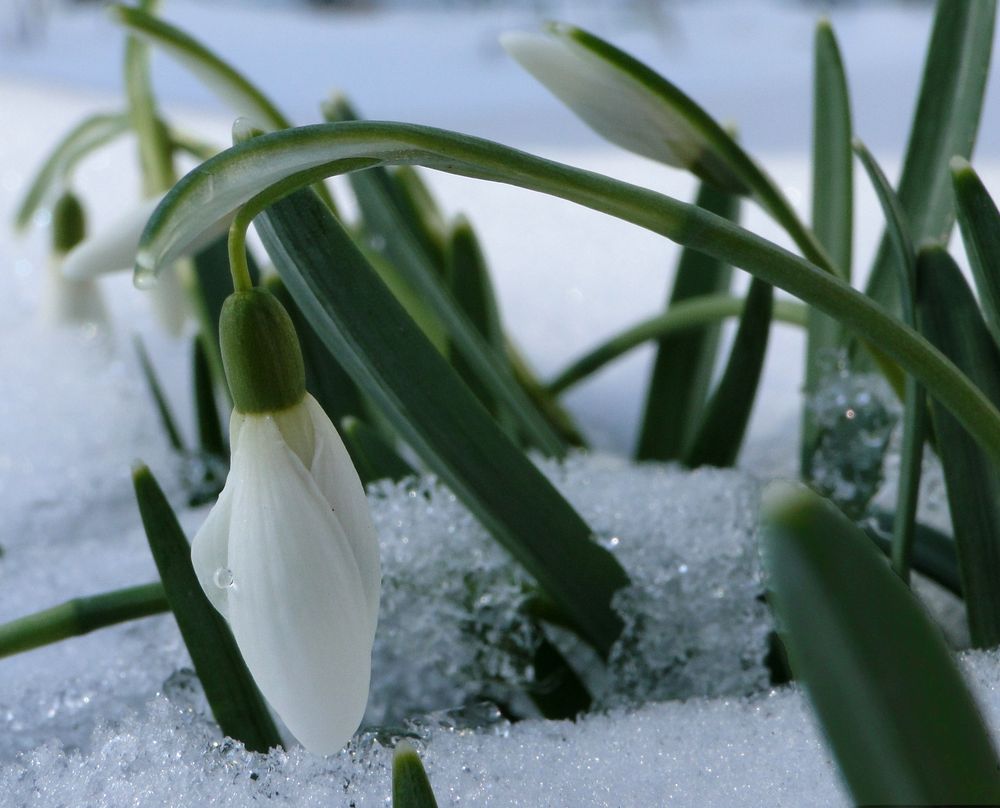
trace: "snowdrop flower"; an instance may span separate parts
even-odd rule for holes
[[[83,239],[86,227],[84,210],[78,198],[68,190],[57,201],[52,212],[52,254],[44,287],[41,311],[43,320],[52,325],[77,325],[108,326],[109,320],[99,289],[93,279],[70,280],[61,273],[66,253]]]
[[[685,169],[723,189],[739,193],[747,190],[718,151],[719,136],[726,137],[708,114],[679,89],[645,65],[601,39],[581,29],[561,23],[548,23],[544,33],[507,32],[500,37],[501,44],[510,55],[591,128],[605,139],[632,152],[669,165]]]
[[[381,582],[377,539],[361,483],[339,435],[318,403],[305,391],[303,363],[295,331],[282,305],[265,290],[236,292],[226,301],[220,324],[224,363],[235,405],[231,421],[232,466],[223,492],[192,543],[192,561],[201,584],[212,605],[227,619],[245,661],[265,698],[295,737],[311,752],[326,754],[338,751],[360,725],[368,697],[372,646],[378,613]]]

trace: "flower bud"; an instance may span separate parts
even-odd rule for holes
[[[252,290],[233,292],[224,303],[220,319],[220,341],[225,371],[236,411],[246,414],[278,412],[301,402],[305,394],[305,378],[303,358],[296,333],[288,313],[275,297],[263,289],[256,288]]]
[[[86,220],[83,207],[76,195],[68,191],[60,196],[52,211],[52,248],[55,253],[64,255],[84,239],[86,230]]]

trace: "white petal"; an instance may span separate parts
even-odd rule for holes
[[[618,65],[573,39],[569,28],[553,24],[548,35],[517,32],[504,33],[499,40],[508,53],[596,132],[611,142],[643,156],[678,167],[689,168],[696,163],[704,148],[704,138],[660,96]]]
[[[233,491],[240,483],[240,476],[234,467],[227,479],[226,484],[217,501],[192,540],[192,563],[200,584],[210,602],[228,620],[228,598],[229,588],[220,585],[224,580],[224,571],[229,569],[229,540]]]
[[[131,269],[134,263],[141,235],[148,219],[161,200],[163,196],[136,203],[130,212],[93,237],[86,240],[69,252],[63,265],[63,273],[67,278],[76,279],[92,278],[105,273]]]
[[[228,561],[235,580],[228,592],[229,620],[241,652],[262,693],[295,736],[311,751],[325,755],[339,750],[358,727],[366,706],[370,678],[371,632],[364,590],[352,550],[330,507],[295,454],[287,446],[272,417],[248,415],[242,427],[231,473],[237,475],[232,508]]]
[[[101,327],[108,327],[110,323],[103,299],[95,281],[90,279],[84,280],[70,280],[63,276],[59,265],[52,263],[47,274],[42,305],[42,315],[45,322],[55,325],[72,325],[91,324]]]
[[[150,292],[153,310],[161,326],[172,336],[180,336],[191,311],[189,296],[182,283],[179,272],[181,265],[179,264],[173,268],[167,269],[160,273],[155,285],[151,287]]]
[[[380,559],[378,537],[372,522],[364,488],[347,450],[339,434],[322,408],[311,395],[307,394],[305,403],[313,424],[315,449],[310,468],[314,480],[333,509],[352,547],[364,585],[372,625],[371,629],[374,634],[378,616],[381,588]]]

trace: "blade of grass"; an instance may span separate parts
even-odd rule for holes
[[[1000,589],[996,584],[1000,577],[1000,469],[995,459],[988,456],[949,412],[933,399],[930,408],[944,475],[958,553],[972,641],[978,647],[990,647],[1000,643]],[[1000,403],[1000,354],[982,318],[973,295],[956,264],[942,247],[930,246],[920,250],[917,259],[917,298],[921,327],[928,339],[952,359],[993,403]]]
[[[719,323],[713,322],[658,339],[647,391],[635,454],[637,460],[670,460],[679,458],[692,439],[703,407],[706,402],[714,369],[719,336]],[[686,248],[681,254],[666,311],[685,301],[728,292],[732,273],[731,267],[701,253]],[[739,202],[737,196],[720,191],[706,183],[699,188],[695,205],[732,221],[738,221]]]
[[[226,623],[209,602],[202,590],[191,563],[190,547],[173,511],[148,467],[140,466],[132,472],[137,501],[151,551],[161,578],[168,602],[175,617],[212,711],[224,734],[242,742],[248,750],[264,752],[281,745],[281,739],[265,703],[249,673]]]
[[[430,345],[375,274],[342,226],[308,193],[298,193],[269,207],[257,220],[257,230],[291,294],[310,323],[358,385],[423,461],[445,481],[487,528],[535,578],[543,590],[577,622],[579,634],[605,655],[620,632],[622,622],[609,606],[614,592],[628,581],[617,561],[593,541],[589,527],[529,460],[503,434],[441,356]]]
[[[977,0],[973,2],[938,1],[920,88],[897,194],[915,244],[930,239],[946,243],[955,218],[948,162],[955,155],[970,158],[977,135],[990,61],[996,12],[996,0]],[[892,268],[893,250],[888,232],[883,238],[873,265],[866,290],[870,296],[892,312],[900,312],[898,289]]]
[[[951,163],[952,181],[956,202],[957,216],[985,319],[996,343],[1000,346],[1000,212],[981,181],[967,161],[957,156]]]
[[[813,146],[812,197],[812,227],[817,239],[849,283],[851,276],[853,233],[853,164],[851,151],[852,123],[848,88],[839,46],[829,21],[824,19],[817,26],[814,44]],[[844,341],[843,329],[835,320],[811,308],[808,317],[804,389],[807,396],[815,393],[824,365],[824,358],[834,354]],[[800,451],[800,474],[808,468],[819,437],[811,408],[803,406]]]
[[[57,194],[62,184],[80,161],[130,129],[129,115],[121,113],[102,113],[86,117],[65,135],[53,149],[34,177],[16,212],[15,227],[19,230],[24,230],[46,198]]]
[[[887,315],[882,307],[838,278],[770,242],[712,214],[649,190],[537,157],[470,136],[408,124],[359,122],[317,125],[268,134],[234,146],[192,171],[170,191],[147,222],[136,261],[136,277],[140,284],[191,247],[201,233],[262,193],[271,199],[326,176],[392,162],[415,163],[466,176],[511,184],[563,198],[633,223],[739,267],[833,316],[881,354],[916,376],[937,399],[950,408],[990,454],[1000,460],[1000,411],[946,358],[910,327]]]
[[[765,493],[762,552],[771,603],[795,678],[803,683],[855,802],[862,805],[993,804],[1000,802],[998,763],[989,733],[941,635],[905,585],[893,574],[870,540],[835,507],[806,488],[785,483],[774,486]]]
[[[770,284],[754,278],[749,289],[739,326],[726,367],[716,389],[706,407],[689,449],[685,453],[683,461],[686,466],[694,468],[704,465],[726,467],[734,465],[741,448],[754,403],[766,352],[772,317],[773,303],[773,289]]]
[[[347,416],[340,421],[340,432],[363,485],[385,479],[397,482],[408,477],[416,476],[417,472],[398,454],[393,446],[387,442],[379,432],[355,417]]]
[[[562,393],[629,351],[648,341],[674,335],[728,318],[742,316],[746,299],[724,295],[703,295],[671,306],[667,311],[643,321],[612,337],[572,362],[547,385],[552,394]],[[799,326],[805,326],[808,308],[794,301],[776,300],[773,306],[772,318],[777,321]]]
[[[178,452],[182,452],[186,449],[171,408],[163,390],[140,335],[134,335],[133,340],[134,347],[146,385],[153,399],[163,429],[172,448]]]
[[[30,650],[116,624],[169,611],[162,585],[156,582],[89,596],[75,598],[62,604],[0,625],[0,658]]]

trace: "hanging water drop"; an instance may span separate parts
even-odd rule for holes
[[[220,567],[215,572],[213,578],[215,585],[221,589],[228,589],[234,586],[235,582],[232,571],[228,568],[224,567]]]

